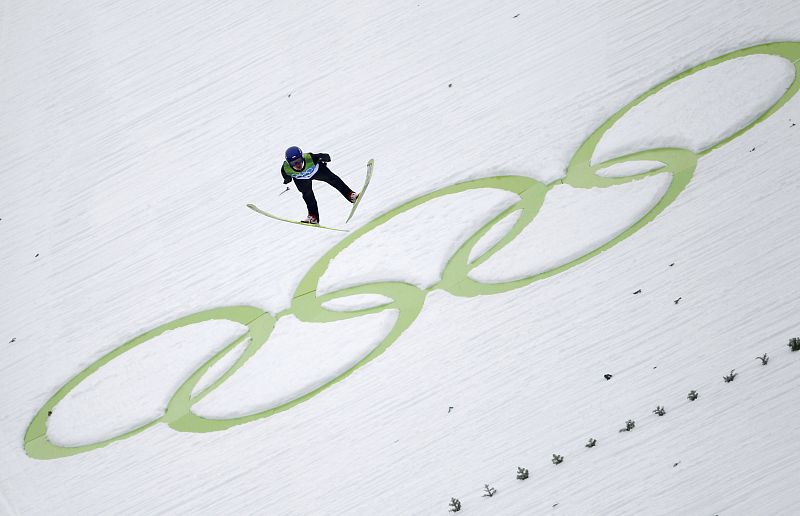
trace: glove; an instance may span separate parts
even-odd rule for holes
[[[319,155],[319,160],[320,162],[327,163],[331,161],[330,155],[328,154],[324,154],[324,153]]]
[[[285,179],[284,177],[283,184],[286,185],[284,184],[288,184],[293,180],[290,177],[286,177]]]

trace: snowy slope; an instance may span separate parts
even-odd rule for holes
[[[800,220],[796,153],[800,140],[797,62],[774,54],[739,55],[653,91],[679,73],[731,52],[767,43],[800,41],[800,7],[794,2],[607,2],[591,9],[586,3],[440,2],[169,2],[0,2],[0,240],[0,487],[0,514],[446,514],[451,497],[462,500],[462,514],[795,514],[800,503],[794,480],[800,475],[800,353],[789,352],[788,339],[800,336]],[[354,188],[362,182],[366,159],[375,158],[376,174],[347,235],[292,226],[258,216],[244,206],[248,201],[293,219],[306,215],[298,192],[283,193],[277,169],[288,145],[333,155],[332,169]],[[657,156],[698,157],[689,175],[680,165],[661,172],[648,154],[602,168],[603,161],[666,147],[682,149]],[[333,189],[315,185],[323,223],[341,227],[350,208]],[[586,184],[579,174],[585,143],[600,126],[606,129],[585,158],[600,179]],[[87,450],[51,460],[33,456],[44,442]],[[330,311],[361,310],[344,320],[314,305],[314,287]],[[129,342],[140,343],[97,369],[91,367]],[[653,93],[609,126],[626,105],[647,92]],[[100,447],[90,446],[139,429],[143,431]],[[180,412],[192,401],[201,421]],[[517,466],[530,469],[530,479],[516,480]],[[484,483],[498,489],[492,498],[482,496]],[[618,432],[629,418],[637,423],[632,432]],[[729,384],[721,379],[734,368],[739,375]],[[481,188],[454,187],[470,180]]]

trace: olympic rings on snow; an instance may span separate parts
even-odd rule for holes
[[[469,277],[469,273],[514,240],[536,217],[547,194],[557,183],[546,185],[525,176],[495,176],[454,184],[415,198],[377,217],[346,237],[327,252],[309,269],[296,288],[290,308],[273,316],[256,307],[244,306],[221,307],[182,317],[146,332],[123,344],[93,363],[62,386],[36,413],[24,436],[24,449],[31,458],[52,459],[87,452],[133,436],[159,423],[165,423],[175,430],[185,432],[212,432],[264,418],[292,407],[318,394],[370,362],[387,350],[418,317],[429,291],[442,290],[456,296],[476,296],[510,291],[562,272],[588,260],[629,237],[654,219],[670,205],[691,181],[699,158],[738,137],[773,114],[796,94],[800,85],[800,42],[782,42],[754,46],[717,57],[683,72],[652,88],[622,108],[593,132],[578,149],[570,162],[563,182],[575,188],[605,188],[659,174],[671,174],[672,178],[664,195],[644,216],[611,240],[578,258],[552,269],[523,278],[499,283],[481,283]],[[219,351],[198,369],[178,388],[161,417],[124,433],[96,443],[72,447],[57,446],[48,440],[46,423],[48,415],[56,405],[89,376],[119,356],[168,331],[211,320],[228,320],[241,324],[247,331]],[[671,84],[717,64],[748,55],[771,55],[785,58],[794,64],[795,74],[791,85],[779,99],[756,119],[734,133],[700,152],[677,148],[648,149],[594,164],[590,160],[603,135],[632,108]],[[393,327],[380,343],[347,371],[299,397],[266,410],[245,416],[226,419],[207,419],[192,413],[192,406],[219,387],[250,359],[268,340],[277,321],[283,316],[292,315],[303,322],[330,322],[382,312],[390,309],[399,311]],[[431,288],[423,290],[408,283],[384,281],[350,287],[322,295],[317,294],[319,281],[333,259],[362,236],[401,214],[437,198],[477,188],[501,189],[519,195],[518,201],[495,216],[462,244],[446,264],[440,281]],[[350,311],[336,311],[323,307],[324,303],[350,295],[375,294],[387,297],[392,301],[374,307]],[[521,215],[504,236],[474,261],[468,260],[474,247],[495,225],[518,211]],[[192,391],[209,369],[244,342],[248,343],[239,358],[213,383],[192,397]],[[597,171],[610,166],[633,161],[655,161],[664,164],[659,168],[627,177],[602,177]]]

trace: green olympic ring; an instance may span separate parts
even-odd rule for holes
[[[499,283],[481,283],[470,278],[469,273],[515,239],[537,215],[547,194],[557,183],[543,184],[525,176],[495,176],[458,183],[418,197],[377,217],[338,243],[318,260],[298,284],[290,308],[273,316],[258,308],[247,306],[220,307],[180,318],[151,330],[125,343],[96,361],[70,380],[55,393],[34,416],[24,436],[24,449],[31,458],[54,459],[87,452],[133,436],[162,421],[178,432],[212,432],[264,418],[291,408],[342,380],[386,351],[416,319],[423,307],[427,292],[439,289],[456,296],[476,296],[510,291],[570,269],[621,242],[650,222],[675,200],[692,179],[699,158],[731,141],[772,115],[792,98],[800,87],[800,42],[781,42],[755,46],[725,54],[687,70],[652,88],[626,105],[594,131],[578,149],[569,164],[563,182],[575,188],[605,188],[664,173],[671,173],[672,179],[662,198],[640,219],[611,240],[576,259],[552,269],[523,278]],[[57,446],[48,440],[46,423],[49,412],[86,378],[117,357],[168,331],[210,320],[229,320],[245,326],[247,331],[222,349],[198,369],[178,388],[161,417],[120,435],[96,443],[70,447]],[[632,108],[669,85],[709,67],[737,58],[750,55],[772,55],[787,59],[794,64],[794,79],[784,94],[768,109],[746,126],[715,144],[697,153],[682,148],[658,148],[637,152],[595,164],[590,160],[603,135]],[[399,314],[392,328],[379,344],[348,370],[307,393],[272,408],[245,416],[226,419],[207,419],[192,412],[192,406],[220,386],[255,354],[268,340],[277,321],[290,313],[303,322],[330,322],[377,313],[388,309],[397,310]],[[446,264],[439,283],[424,290],[403,282],[380,282],[345,288],[335,292],[317,296],[318,282],[334,258],[357,239],[399,215],[436,198],[478,188],[500,189],[519,195],[520,200],[498,214],[463,243]],[[369,308],[349,311],[334,311],[321,306],[326,302],[358,294],[377,294],[390,298],[390,302]],[[217,380],[194,396],[192,391],[209,369],[244,341],[249,341],[241,356]],[[518,211],[522,213],[504,236],[475,260],[468,262],[474,247],[496,224]],[[656,169],[626,177],[604,177],[596,173],[603,168],[631,161],[655,161],[664,165]]]

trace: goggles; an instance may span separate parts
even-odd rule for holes
[[[304,158],[301,156],[296,158],[289,161],[290,166],[294,168],[302,167],[304,164]]]

